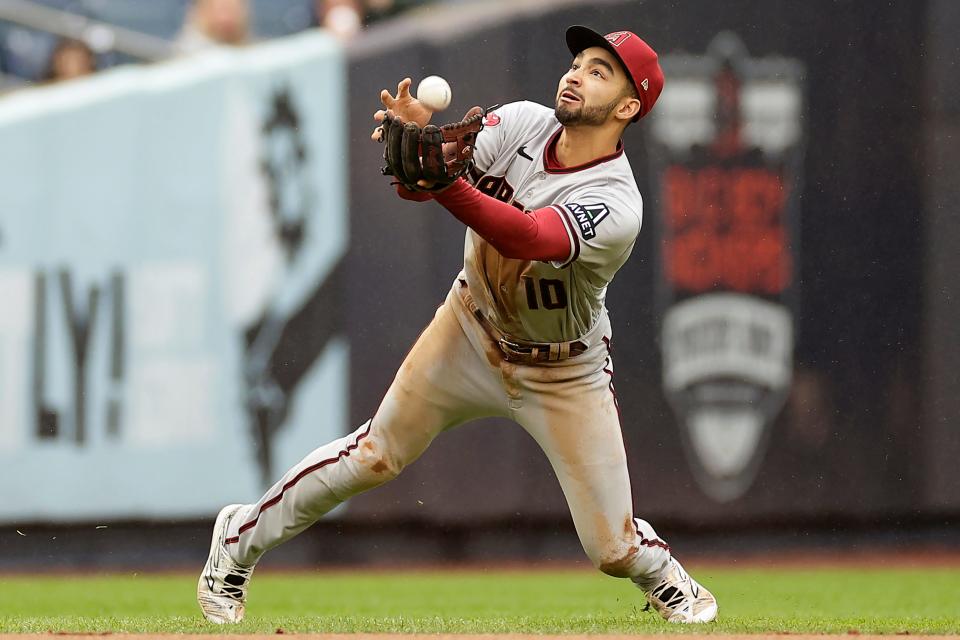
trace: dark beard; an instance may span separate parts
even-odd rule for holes
[[[555,110],[555,116],[560,123],[565,126],[573,126],[577,125],[596,126],[602,125],[607,119],[618,103],[620,99],[618,98],[605,105],[586,107],[581,101],[579,109],[573,110],[561,103],[558,98]]]

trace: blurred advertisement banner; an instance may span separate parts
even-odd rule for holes
[[[661,250],[659,287],[662,311],[663,388],[682,428],[688,458],[702,490],[715,500],[728,502],[748,490],[764,454],[772,422],[784,404],[791,383],[794,341],[797,204],[802,135],[801,122],[802,105],[801,66],[795,61],[776,58],[751,58],[740,40],[729,32],[714,37],[705,56],[665,56],[662,62],[668,81],[653,117],[652,181],[660,191]]]
[[[256,496],[273,476],[312,448],[347,431],[347,343],[342,334],[338,270],[349,240],[342,164],[345,80],[343,54],[332,38],[316,33],[245,49],[212,51],[152,68],[127,67],[83,81],[25,91],[0,98],[0,490],[0,522],[20,520],[206,516],[225,503]]]

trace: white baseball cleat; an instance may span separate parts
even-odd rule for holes
[[[648,602],[667,621],[673,623],[704,623],[713,621],[718,615],[718,605],[716,599],[709,591],[688,575],[678,561],[671,557],[657,585],[645,594]]]
[[[209,555],[205,566],[198,582],[197,600],[205,618],[213,624],[239,623],[244,617],[247,588],[254,566],[244,566],[237,563],[231,558],[224,544],[228,524],[235,513],[245,505],[235,504],[224,507],[219,513],[215,521]]]

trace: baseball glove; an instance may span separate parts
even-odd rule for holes
[[[381,170],[384,175],[394,176],[399,184],[411,191],[441,191],[472,168],[474,148],[477,135],[482,129],[486,111],[474,106],[461,121],[440,126],[429,124],[421,129],[416,122],[405,122],[399,117],[388,110],[383,120],[380,142],[385,144],[383,157],[386,164]],[[418,184],[422,180],[426,184]]]

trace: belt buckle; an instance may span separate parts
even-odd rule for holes
[[[504,338],[500,338],[498,341],[499,349],[506,355],[508,360],[512,358],[520,360],[530,357],[531,353],[530,351],[524,351],[522,346]]]

